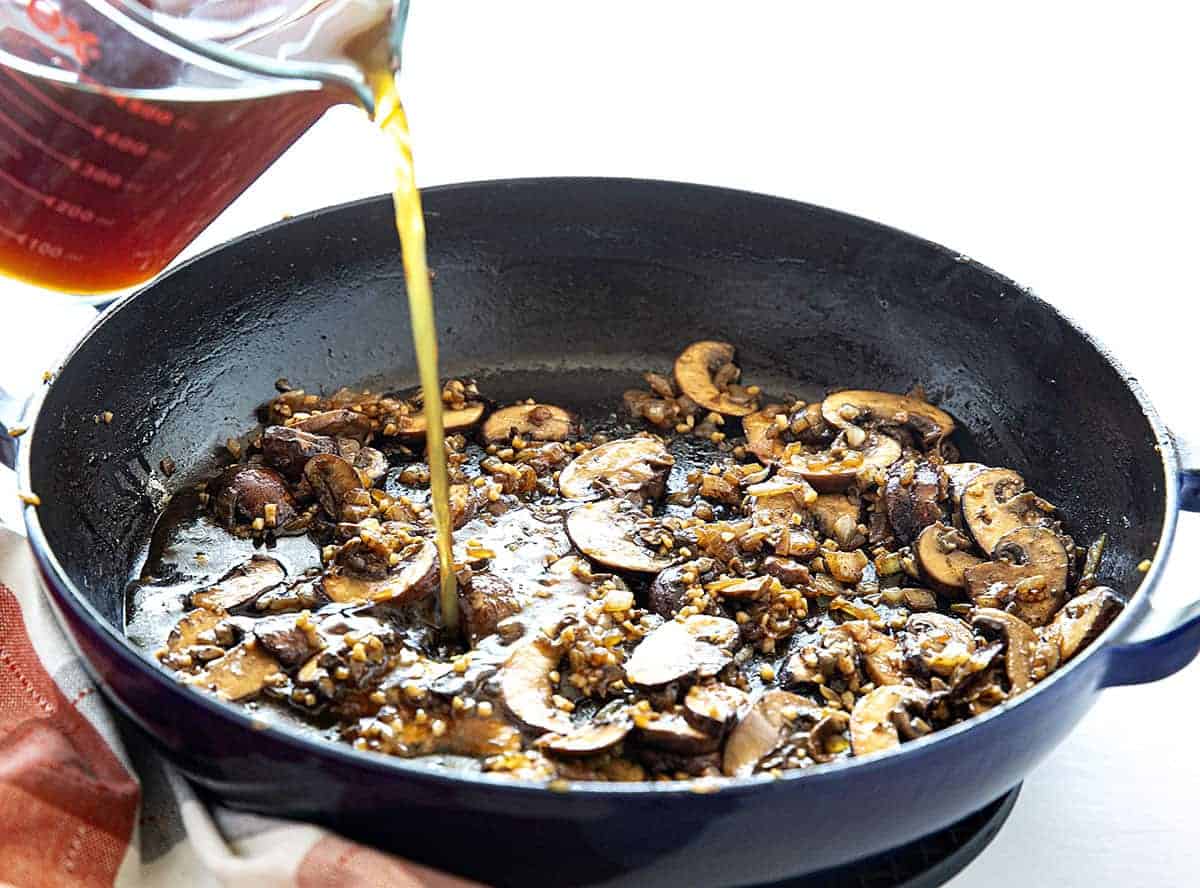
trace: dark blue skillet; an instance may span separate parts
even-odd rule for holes
[[[378,378],[404,383],[415,378],[389,201],[381,198],[314,213],[252,234],[183,266],[108,313],[73,353],[42,397],[19,458],[22,480],[44,503],[26,512],[29,536],[60,616],[107,696],[200,786],[232,806],[316,820],[440,866],[503,884],[654,883],[687,886],[759,883],[841,864],[937,830],[1001,796],[1055,747],[1107,686],[1155,681],[1185,666],[1200,649],[1200,613],[1151,615],[1149,599],[1167,557],[1179,508],[1200,509],[1200,474],[1181,469],[1178,447],[1138,386],[1103,348],[1049,306],[1003,277],[936,245],[883,226],[820,208],[758,195],[663,182],[550,178],[435,188],[425,196],[446,374],[485,370],[492,393],[581,404],[616,399],[644,367],[666,368],[681,346],[700,337],[732,340],[749,379],[902,390],[920,381],[971,431],[961,443],[970,458],[1014,467],[1064,511],[1078,540],[1110,535],[1101,578],[1132,597],[1126,612],[1092,647],[1040,686],[986,715],[875,758],[842,762],[783,777],[740,780],[706,796],[682,786],[578,785],[565,794],[481,776],[459,776],[319,742],[281,729],[255,730],[244,713],[182,687],[124,643],[123,584],[139,561],[163,498],[214,460],[221,441],[246,429],[278,376],[313,387]],[[181,468],[168,479],[158,469],[165,455]],[[92,423],[100,409],[114,412],[112,425]]]

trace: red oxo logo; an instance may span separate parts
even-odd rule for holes
[[[48,35],[58,44],[67,47],[82,68],[101,57],[98,38],[95,34],[81,28],[76,19],[64,13],[50,0],[27,0],[26,9],[28,18],[39,30]]]

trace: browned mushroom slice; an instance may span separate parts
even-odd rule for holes
[[[861,656],[864,669],[871,681],[878,685],[890,685],[899,684],[902,680],[901,659],[897,644],[894,639],[862,620],[848,621],[832,631],[846,633],[855,643]]]
[[[798,722],[807,721],[812,725],[818,720],[820,711],[811,699],[781,690],[770,690],[758,699],[748,713],[731,732],[725,744],[721,769],[727,777],[750,775],[762,759],[789,737]]]
[[[657,687],[694,675],[703,678],[715,675],[732,660],[730,649],[737,640],[739,633],[737,624],[729,619],[704,615],[693,615],[682,621],[672,620],[655,629],[637,645],[625,666],[626,676],[630,683],[642,687]]]
[[[312,414],[304,419],[293,423],[290,427],[315,435],[350,438],[361,442],[370,434],[372,427],[370,418],[353,410],[340,408]]]
[[[698,583],[701,574],[693,563],[667,567],[660,572],[651,583],[648,594],[650,609],[661,616],[668,619],[673,618],[687,602],[687,590]],[[691,577],[691,584],[685,581],[685,577]]]
[[[553,754],[565,757],[579,757],[593,755],[608,750],[620,743],[629,733],[632,727],[627,719],[599,724],[590,724],[577,728],[566,734],[557,733],[544,735],[539,739],[538,746]]]
[[[566,523],[567,531],[573,543],[586,555],[598,563],[614,569],[648,573],[655,573],[671,565],[672,559],[658,555],[640,542],[636,532],[637,521],[646,517],[637,507],[623,499],[608,499],[578,506],[569,513]]]
[[[375,486],[385,477],[389,467],[386,456],[380,451],[372,447],[361,447],[353,459],[353,466],[359,475],[362,487],[369,488]]]
[[[209,663],[204,671],[188,679],[188,683],[209,690],[224,700],[239,701],[258,694],[268,684],[268,679],[282,671],[279,662],[250,638],[233,648],[223,656]]]
[[[1026,491],[1024,479],[1014,471],[1007,469],[989,469],[978,474],[965,488],[962,495],[962,510],[964,519],[972,535],[983,551],[990,556],[1001,538],[1018,527],[1047,524],[1056,510],[1053,505]]]
[[[284,477],[278,472],[265,466],[249,464],[239,464],[228,468],[217,477],[210,487],[216,492],[212,499],[215,514],[219,521],[231,528],[240,520],[248,523],[259,519],[273,527],[282,527],[296,515],[295,504]]]
[[[756,410],[755,399],[738,386],[734,385],[741,373],[733,363],[734,347],[728,343],[716,341],[699,341],[688,346],[677,358],[674,365],[675,380],[683,394],[707,410],[730,416],[746,416]]]
[[[905,627],[910,657],[928,672],[948,678],[976,649],[974,635],[962,621],[943,613],[920,613],[909,616]]]
[[[1098,586],[1068,601],[1051,622],[1041,632],[1042,640],[1058,646],[1061,662],[1066,662],[1103,632],[1124,607],[1125,602],[1113,589],[1102,586]]]
[[[465,433],[474,427],[482,418],[486,409],[482,402],[468,403],[461,408],[443,410],[443,427],[446,434]],[[424,413],[397,416],[394,421],[395,429],[394,436],[404,441],[412,443],[424,440],[428,428],[427,419]]]
[[[971,552],[972,543],[965,535],[953,528],[938,522],[925,528],[916,539],[914,551],[921,574],[926,582],[949,595],[960,593],[966,586],[964,571],[985,563],[983,559]]]
[[[500,671],[500,696],[508,711],[525,727],[531,730],[567,735],[573,731],[572,721],[567,714],[553,706],[551,700],[554,690],[549,674],[557,668],[561,654],[542,638],[518,644]]]
[[[640,741],[646,745],[683,755],[696,755],[715,751],[720,743],[720,737],[695,729],[683,716],[672,713],[664,713],[659,716],[637,724],[637,735]]]
[[[562,495],[568,498],[580,498],[600,494],[641,496],[653,499],[659,497],[663,492],[668,471],[674,463],[674,458],[668,453],[661,440],[651,437],[632,437],[609,442],[581,454],[563,469],[559,478],[559,488]]]
[[[968,462],[966,463],[947,463],[942,466],[948,478],[948,492],[951,500],[955,507],[961,507],[961,499],[966,486],[989,467],[979,463]]]
[[[850,747],[844,736],[848,728],[850,719],[847,713],[833,710],[821,718],[809,731],[806,743],[810,757],[817,763],[828,763]]]
[[[362,488],[362,481],[353,466],[343,458],[332,454],[319,454],[309,460],[304,469],[304,476],[312,488],[322,508],[329,517],[336,521],[342,519],[343,506],[351,492]]]
[[[861,501],[856,497],[850,497],[842,493],[824,493],[818,495],[809,508],[815,519],[819,530],[827,538],[840,539],[840,535],[847,535],[850,530],[858,527],[860,517]]]
[[[947,498],[948,479],[939,465],[925,460],[896,462],[890,467],[884,489],[884,498],[888,520],[900,543],[908,544],[925,528],[939,521],[942,516],[941,502]]]
[[[191,597],[193,606],[206,608],[210,610],[232,610],[251,602],[264,592],[282,583],[287,573],[277,559],[255,554],[246,562],[235,567],[219,579],[215,585],[204,590],[195,592]]]
[[[829,451],[814,453],[807,452],[799,445],[790,445],[785,448],[784,463],[800,474],[819,492],[841,491],[854,484],[861,475],[885,469],[901,457],[902,449],[898,441],[886,435],[871,433],[866,438],[860,449],[846,449],[842,455],[836,457]]]
[[[929,702],[929,693],[919,688],[905,685],[888,685],[873,690],[858,700],[851,714],[850,727],[852,749],[856,756],[863,756],[895,747],[900,744],[900,736],[893,718],[896,713],[909,706],[923,707]]]
[[[1070,559],[1064,542],[1056,533],[1046,528],[1031,525],[1021,526],[1002,537],[995,545],[994,556],[999,559],[969,568],[963,573],[968,593],[978,606],[1004,608],[1033,626],[1040,626],[1049,622],[1065,601]]]
[[[1005,662],[1011,693],[1020,693],[1033,685],[1032,670],[1039,638],[1027,623],[1014,615],[994,608],[977,608],[972,615],[972,624],[975,628],[988,633],[1002,636],[1005,648]]]
[[[185,613],[168,635],[164,649],[158,652],[157,657],[166,668],[188,670],[200,665],[208,654],[219,657],[222,652],[216,641],[214,630],[229,616],[222,610],[212,610],[200,607]],[[205,650],[203,656],[196,656],[199,652],[195,647],[201,647]]]
[[[499,409],[492,413],[482,427],[482,436],[485,443],[507,442],[514,434],[531,441],[563,441],[576,431],[575,419],[571,413],[555,405],[540,404],[520,404]]]
[[[747,444],[747,449],[765,463],[774,463],[780,461],[784,454],[785,444],[781,437],[781,427],[776,419],[777,415],[783,417],[783,429],[787,425],[786,421],[788,408],[780,404],[770,404],[757,411],[741,417]]]
[[[935,445],[954,432],[955,422],[949,414],[925,401],[909,396],[876,391],[849,390],[832,394],[823,401],[821,410],[825,420],[832,425],[842,428],[855,425],[867,428],[878,426],[907,426],[913,429],[927,448]]]
[[[254,623],[253,633],[259,645],[289,671],[297,668],[312,657],[324,647],[325,642],[308,615],[281,614],[260,619]]]
[[[325,594],[334,602],[346,604],[381,603],[405,604],[427,597],[437,586],[439,574],[436,545],[428,539],[418,539],[410,546],[408,551],[401,553],[401,561],[391,568],[387,576],[379,579],[370,579],[351,576],[336,569],[326,574],[322,582]]]
[[[336,452],[336,443],[333,438],[310,433],[294,427],[280,426],[270,426],[264,430],[261,444],[266,463],[291,480],[298,480],[302,475],[304,466],[310,458],[319,454]]]
[[[749,697],[744,691],[727,684],[718,682],[693,685],[686,695],[683,706],[683,716],[696,728],[711,734],[719,734],[736,722],[749,707]]]
[[[519,612],[522,602],[509,583],[500,577],[487,573],[474,573],[468,581],[458,585],[458,596],[464,625],[471,645],[475,646],[479,640],[496,632],[499,623]]]
[[[868,558],[860,549],[848,552],[828,551],[823,555],[828,571],[833,578],[839,582],[853,585],[859,583],[862,579],[864,571],[869,563]]]

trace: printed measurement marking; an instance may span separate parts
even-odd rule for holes
[[[51,157],[74,171],[78,170],[80,163],[78,159],[69,157],[43,142],[25,129],[0,109],[0,122],[6,123],[19,135],[31,144],[40,149]]]
[[[58,151],[35,136],[2,111],[0,111],[0,123],[6,123],[27,141],[83,178],[113,189],[121,188],[123,177],[95,164],[65,155]]]
[[[40,91],[22,75],[15,71],[9,71],[9,76],[27,93],[46,107],[55,112],[64,119],[87,132],[91,132],[91,127],[87,122]]]
[[[87,224],[98,222],[103,225],[115,224],[110,219],[104,220],[88,207],[51,195],[42,193],[13,176],[5,170],[0,169],[0,180],[6,181],[21,191],[34,198],[55,212],[69,219]]]
[[[0,169],[0,180],[6,181],[16,188],[24,193],[49,206],[54,199],[34,189],[2,169]]]
[[[78,261],[83,258],[79,254],[71,253],[66,253],[61,245],[36,238],[31,238],[26,233],[14,231],[0,225],[0,236],[9,237],[22,247],[41,256],[53,259],[60,259],[64,258],[70,261]]]
[[[32,106],[22,99],[18,93],[1,84],[0,85],[0,95],[6,96],[12,103],[17,108],[36,121],[42,121],[45,116],[41,109]],[[0,73],[8,73],[1,70]]]
[[[97,140],[105,143],[121,152],[137,157],[143,157],[150,152],[150,146],[145,142],[103,126],[91,124],[37,89],[23,76],[15,72],[10,72],[17,83],[28,93],[62,118],[90,134]],[[160,152],[164,161],[170,158],[166,152]]]

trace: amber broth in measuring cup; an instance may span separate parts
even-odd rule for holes
[[[67,82],[0,65],[0,271],[38,286],[76,293],[100,293],[127,288],[152,278],[331,105],[347,97],[322,90],[264,90],[261,83],[231,91],[190,89],[120,90],[86,80]],[[433,294],[426,260],[423,213],[416,185],[408,123],[397,93],[386,20],[361,29],[358,38],[334,50],[360,68],[375,97],[374,118],[392,144],[395,170],[394,203],[427,428],[427,448],[440,571],[440,602],[444,627],[455,633],[458,621]],[[56,41],[65,28],[76,36],[60,49],[84,53],[78,60],[85,68],[89,50],[101,56],[105,42],[81,43],[79,24],[42,0],[24,0],[38,27]],[[151,67],[137,76],[171,83],[169,70]]]

